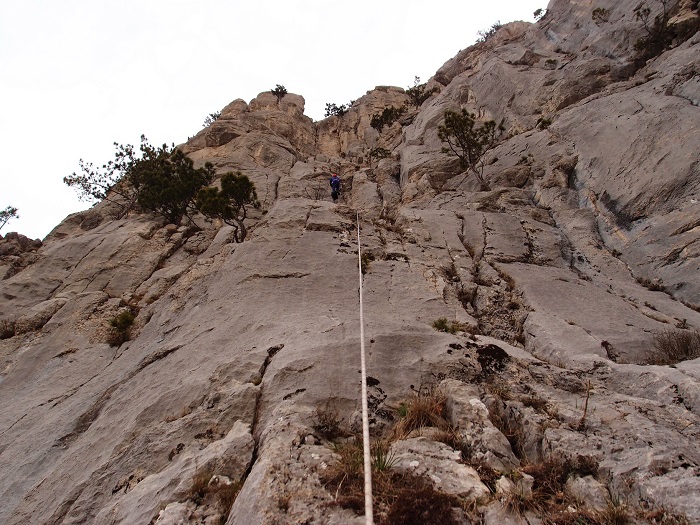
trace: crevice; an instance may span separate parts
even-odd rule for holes
[[[307,390],[304,388],[300,388],[292,392],[287,394],[281,399],[286,400],[288,400],[300,394],[305,392]]]
[[[0,436],[3,436],[8,432],[15,426],[28,416],[29,413],[25,413],[24,415],[13,423],[5,430],[1,433],[0,432]]]
[[[262,279],[275,279],[298,278],[302,278],[306,277],[310,275],[310,273],[298,272],[294,272],[290,273],[270,274],[263,275],[261,274],[254,274],[241,281],[241,284],[255,280]]]
[[[258,458],[260,439],[257,435],[257,430],[260,414],[260,403],[263,392],[263,382],[266,371],[269,365],[276,354],[284,348],[285,344],[279,344],[268,348],[266,357],[259,370],[260,382],[260,387],[256,395],[252,422],[250,431],[254,442],[253,449],[250,460],[240,482],[244,485]]]

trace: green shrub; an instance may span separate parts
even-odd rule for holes
[[[130,339],[131,335],[131,328],[135,319],[135,315],[131,309],[127,309],[122,311],[116,316],[109,320],[110,327],[110,331],[108,332],[107,341],[111,346],[119,346]]]
[[[0,211],[0,230],[12,219],[19,218],[18,213],[17,215],[18,209],[11,206],[7,206],[4,210]]]
[[[644,0],[634,10],[636,19],[641,22],[645,35],[635,43],[635,48],[638,52],[638,59],[639,65],[648,60],[657,56],[667,49],[683,42],[689,38],[700,29],[700,18],[696,17],[687,18],[679,23],[670,24],[672,14],[671,9],[673,5],[671,0],[654,0],[660,11],[652,18],[652,10],[648,3]]]
[[[221,116],[221,112],[220,111],[218,112],[210,113],[205,119],[203,125],[203,127],[207,127],[214,123]]]
[[[444,111],[444,123],[438,126],[438,136],[443,142],[447,142],[448,147],[443,147],[443,152],[457,156],[460,160],[462,167],[471,170],[476,176],[483,190],[488,190],[489,186],[483,178],[484,162],[484,155],[495,146],[498,137],[503,130],[503,125],[497,126],[494,120],[485,121],[481,126],[476,124],[476,115],[469,113],[466,109],[462,109],[459,113],[449,110]]]
[[[592,10],[592,19],[596,24],[600,24],[605,23],[609,21],[609,16],[610,14],[608,10],[604,8],[599,7]]]
[[[390,449],[390,442],[385,440],[380,440],[372,444],[370,452],[371,452],[371,463],[373,471],[386,472],[395,466],[397,459],[394,453]]]
[[[390,126],[404,114],[406,110],[404,106],[398,108],[391,106],[383,110],[381,114],[374,114],[371,119],[370,124],[372,127],[381,133],[384,126]]]
[[[420,77],[416,76],[414,80],[414,85],[406,90],[406,92],[409,96],[412,104],[416,107],[420,107],[423,103],[435,93],[439,92],[439,87],[434,87],[428,90],[425,83],[420,85]]]
[[[372,165],[372,159],[380,159],[388,157],[392,154],[390,151],[382,147],[376,147],[371,149],[368,155],[369,159],[370,168]]]
[[[195,201],[200,189],[212,181],[215,171],[212,163],[207,163],[204,167],[195,169],[193,161],[178,149],[170,150],[165,145],[157,149],[146,145],[144,159],[137,159],[129,169],[129,180],[138,192],[137,202],[140,209],[153,212],[161,216],[173,224],[180,224],[185,215],[192,224],[192,215],[197,211]]]
[[[277,84],[275,88],[269,91],[278,98],[278,104],[281,100],[288,92],[286,88],[283,85]]]
[[[446,318],[442,317],[434,321],[432,325],[435,330],[452,334],[454,334],[460,331],[465,331],[466,328],[463,324],[456,321],[450,321]]]
[[[106,200],[115,204],[118,208],[117,218],[121,218],[133,209],[154,212],[174,224],[180,224],[185,215],[192,222],[192,213],[196,212],[195,201],[199,189],[211,182],[215,171],[212,163],[206,163],[203,167],[195,169],[193,161],[178,149],[164,145],[155,147],[149,144],[146,137],[142,135],[138,154],[133,145],[122,145],[115,143],[115,159],[97,168],[91,163],[87,163],[80,159],[81,173],[66,177],[62,180],[69,186],[75,188],[81,200]]]
[[[116,145],[115,159],[98,168],[80,159],[82,173],[63,178],[66,184],[77,189],[79,196],[82,200],[108,200],[120,206],[119,218],[135,208],[141,211],[149,211],[161,216],[170,223],[180,224],[185,216],[193,224],[193,214],[200,212],[210,219],[218,218],[235,227],[234,236],[237,242],[242,242],[246,236],[245,220],[248,206],[259,207],[254,185],[247,177],[238,172],[224,174],[221,179],[221,189],[206,186],[214,179],[215,168],[210,162],[195,170],[193,161],[180,150],[166,145],[157,148],[150,145],[142,135],[140,148],[141,156],[136,155],[133,145]]]
[[[332,116],[342,117],[347,111],[349,106],[345,105],[346,104],[337,105],[334,103],[326,103],[325,114],[325,118]]]
[[[198,210],[209,218],[217,218],[234,227],[234,238],[236,242],[243,242],[247,235],[247,230],[244,222],[247,216],[247,209],[251,206],[255,208],[260,207],[254,185],[247,176],[239,171],[235,174],[231,172],[224,174],[221,179],[221,190],[215,187],[209,187],[200,189],[197,195],[196,205]]]
[[[484,43],[488,41],[499,29],[503,27],[503,24],[500,23],[500,21],[496,21],[491,27],[486,30],[481,30],[477,32],[478,37],[477,39],[477,43]]]

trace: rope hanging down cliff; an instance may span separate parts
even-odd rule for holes
[[[360,332],[361,360],[361,385],[362,407],[363,442],[364,472],[365,518],[366,525],[373,525],[372,488],[370,446],[368,414],[366,362],[365,353],[364,330],[363,291],[362,258],[361,250],[360,227],[359,212],[356,212],[358,252],[359,292]]]

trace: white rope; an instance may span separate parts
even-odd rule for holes
[[[363,437],[364,471],[365,518],[366,525],[373,525],[372,483],[371,470],[371,462],[369,428],[368,412],[367,391],[364,327],[363,296],[363,282],[360,231],[359,211],[357,214],[357,231],[358,253],[359,289],[361,354],[361,381],[362,411]]]

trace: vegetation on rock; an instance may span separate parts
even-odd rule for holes
[[[288,92],[287,90],[283,85],[277,84],[274,89],[271,89],[270,92],[278,98],[278,104],[281,100]]]
[[[224,174],[221,179],[221,189],[210,187],[200,189],[196,201],[197,209],[207,217],[220,219],[227,224],[234,227],[234,237],[236,242],[242,242],[248,233],[244,222],[247,216],[247,209],[250,205],[256,208],[260,207],[254,185],[247,176],[239,171],[235,174],[231,172]]]
[[[493,35],[495,35],[498,30],[504,26],[500,21],[496,21],[495,23],[486,30],[479,30],[477,33],[478,37],[477,39],[477,43],[484,43],[488,41]]]
[[[370,150],[368,155],[370,168],[372,165],[372,160],[375,159],[379,160],[390,156],[391,155],[390,151],[385,148],[381,147],[375,147]]]
[[[221,116],[221,112],[219,110],[218,112],[210,113],[205,119],[203,125],[203,127],[207,127],[214,123]]]
[[[4,210],[0,211],[0,229],[2,229],[10,220],[15,218],[19,218],[18,212],[17,208],[11,206],[7,206]]]
[[[208,218],[218,218],[235,227],[235,238],[240,243],[246,236],[245,220],[248,206],[259,206],[253,182],[240,173],[227,173],[221,179],[221,189],[206,186],[211,183],[215,174],[214,166],[207,162],[203,167],[195,168],[192,160],[179,149],[165,145],[154,147],[142,136],[139,157],[132,145],[122,145],[115,143],[116,150],[115,159],[99,168],[80,160],[82,173],[63,178],[66,184],[77,189],[79,196],[82,200],[105,200],[115,203],[119,210],[117,218],[123,217],[131,210],[149,211],[161,216],[170,223],[180,224],[185,217],[192,223],[194,214],[200,212]]]
[[[412,104],[416,107],[420,107],[423,103],[435,93],[439,92],[439,88],[435,87],[428,89],[426,83],[420,84],[420,77],[416,76],[414,79],[414,85],[406,90],[406,92],[409,96]]]
[[[491,120],[485,122],[481,125],[476,124],[476,115],[469,113],[465,108],[459,113],[449,110],[445,111],[444,118],[444,123],[438,126],[438,136],[443,142],[447,142],[448,146],[443,148],[443,152],[455,155],[460,159],[461,166],[470,170],[475,174],[483,190],[488,190],[489,186],[483,178],[484,164],[484,155],[495,146],[498,137],[503,128],[496,125],[495,121]]]
[[[107,342],[112,346],[119,346],[130,339],[130,331],[135,319],[135,315],[131,309],[125,309],[116,316],[110,319],[109,321],[111,328],[108,334]]]
[[[327,117],[333,116],[342,117],[347,111],[349,106],[344,104],[338,105],[334,103],[326,103],[325,112],[324,116]]]
[[[700,357],[700,331],[696,330],[668,329],[654,335],[654,347],[655,351],[653,355],[649,360],[649,364],[664,365],[668,365]]]
[[[370,124],[373,128],[380,132],[381,132],[384,126],[389,126],[401,117],[405,113],[406,109],[404,106],[398,108],[391,106],[383,110],[381,114],[374,114],[371,119]]]
[[[646,0],[643,0],[634,10],[636,19],[641,22],[645,35],[635,43],[635,48],[639,54],[638,61],[643,62],[657,56],[667,49],[683,42],[689,38],[700,29],[700,17],[691,17],[674,24],[670,23],[672,15],[671,9],[672,7],[671,0],[658,0],[654,2],[656,9],[652,9]],[[654,10],[658,10],[657,14],[651,18]]]
[[[195,203],[199,190],[213,180],[215,171],[212,163],[207,163],[204,167],[195,169],[193,161],[178,149],[170,149],[164,145],[160,148],[146,147],[143,151],[145,157],[136,160],[129,170],[129,181],[138,194],[137,201],[139,208],[156,213],[171,223],[180,224],[185,215],[192,223],[192,215],[198,211]]]

